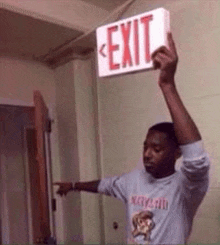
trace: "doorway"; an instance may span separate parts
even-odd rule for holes
[[[48,244],[42,236],[42,230],[46,227],[45,222],[42,228],[42,224],[45,219],[42,218],[42,205],[45,206],[45,202],[42,202],[41,194],[42,186],[40,182],[39,164],[37,157],[37,151],[36,114],[36,108],[23,106],[0,105],[0,146],[1,192],[1,240],[1,244],[37,244],[39,243]],[[51,189],[52,183],[51,174],[51,166],[47,164],[43,179],[46,180],[46,187],[44,193],[47,199],[46,215],[48,219],[49,226],[47,234],[47,239],[55,236],[52,213],[52,194]],[[47,152],[45,149],[45,159],[48,158],[48,146],[49,138],[45,132],[43,140],[47,146]]]

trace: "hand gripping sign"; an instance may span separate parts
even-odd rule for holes
[[[123,20],[99,27],[96,31],[97,42],[97,46],[98,68],[100,77],[109,76],[124,73],[153,68],[153,64],[151,60],[151,54],[158,48],[163,45],[168,46],[167,41],[167,34],[170,30],[170,20],[168,11],[162,8],[161,8],[144,13]]]

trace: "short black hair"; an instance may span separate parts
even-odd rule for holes
[[[174,128],[174,124],[171,122],[160,122],[162,123],[158,123],[154,125],[149,128],[149,132],[151,130],[153,130],[161,132],[166,133],[170,140],[171,140],[175,143],[176,147],[179,147],[178,139],[177,139]]]

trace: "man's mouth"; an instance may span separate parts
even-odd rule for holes
[[[151,162],[144,162],[144,166],[147,167],[153,167],[155,165]]]
[[[147,162],[149,163],[144,163],[145,170],[148,172],[150,172],[154,171],[154,167],[153,163],[151,163]]]

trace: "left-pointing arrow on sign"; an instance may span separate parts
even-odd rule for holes
[[[103,44],[100,49],[99,52],[103,57],[106,57],[106,54],[103,53],[103,49],[105,48],[106,44]]]

